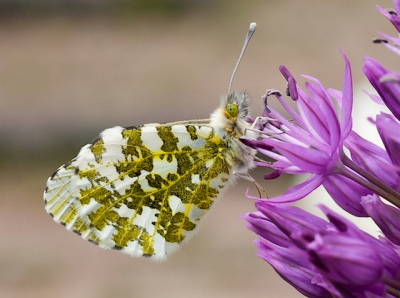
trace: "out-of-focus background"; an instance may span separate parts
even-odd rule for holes
[[[399,69],[398,59],[382,47],[371,43],[378,30],[391,34],[395,32],[374,6],[379,0],[337,0],[333,1],[255,0],[250,1],[228,0],[96,0],[0,0],[0,297],[219,297],[302,297],[278,277],[268,264],[255,256],[256,250],[252,242],[257,237],[248,231],[239,216],[254,210],[253,202],[244,196],[246,187],[256,196],[253,185],[245,181],[230,189],[222,200],[216,204],[198,234],[165,262],[157,263],[144,259],[134,259],[115,251],[105,251],[89,243],[55,223],[44,211],[42,193],[47,178],[58,166],[74,157],[82,146],[91,141],[103,129],[117,125],[128,126],[154,122],[166,122],[207,117],[218,105],[220,95],[227,92],[228,82],[250,22],[257,21],[258,27],[240,66],[233,85],[239,91],[248,91],[253,98],[253,115],[262,114],[260,98],[268,87],[284,90],[285,82],[277,70],[280,64],[286,65],[301,83],[300,73],[318,77],[326,87],[341,88],[343,63],[339,48],[345,52],[352,63],[356,94],[360,94],[364,79],[360,69],[363,55],[370,55],[392,69]],[[291,180],[264,182],[262,169],[252,173],[272,196],[281,193]],[[391,8],[391,0],[380,0],[379,5]],[[362,102],[357,109],[364,110]]]

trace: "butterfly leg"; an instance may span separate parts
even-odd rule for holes
[[[268,198],[268,195],[265,189],[259,184],[256,181],[250,174],[246,173],[238,173],[234,172],[233,174],[236,176],[248,181],[253,182],[259,194],[260,199],[261,198],[263,192]]]
[[[278,120],[273,118],[262,116],[257,116],[253,123],[251,125],[249,129],[253,129],[254,130],[257,124],[258,125],[265,126],[266,123],[270,121],[276,121]]]

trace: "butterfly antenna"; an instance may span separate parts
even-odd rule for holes
[[[228,94],[230,94],[234,76],[244,53],[251,38],[255,31],[256,27],[256,23],[254,22],[253,21],[250,25],[249,29],[246,36],[242,50],[239,57],[232,74],[229,85],[228,90]]]

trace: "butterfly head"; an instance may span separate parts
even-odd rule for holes
[[[229,119],[243,119],[243,120],[248,116],[249,112],[250,100],[249,96],[245,93],[239,93],[235,91],[234,91],[227,95],[226,99],[222,99],[221,107],[222,106],[224,106],[225,110],[226,117]]]
[[[246,119],[249,113],[250,100],[249,96],[245,93],[239,93],[234,91],[229,94],[221,98],[221,102],[220,106],[211,116],[211,123],[223,133],[227,137],[236,138],[236,139],[245,134],[245,129],[248,125]]]

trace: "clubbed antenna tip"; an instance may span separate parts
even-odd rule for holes
[[[246,36],[242,50],[240,54],[237,62],[233,71],[230,81],[228,89],[228,94],[230,94],[234,76],[244,53],[251,38],[255,31],[256,27],[256,23],[254,22],[252,22],[249,27],[249,29]]]

